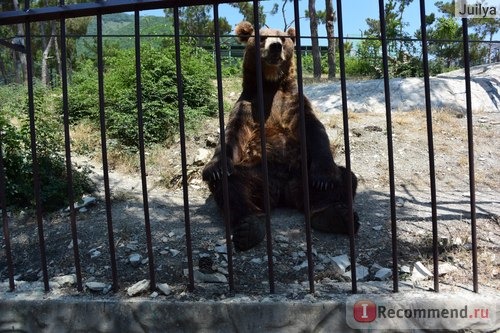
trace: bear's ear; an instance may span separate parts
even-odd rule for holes
[[[287,34],[289,35],[295,45],[295,43],[296,33],[294,28],[290,28],[287,30]]]
[[[248,40],[252,35],[254,31],[254,27],[251,23],[247,21],[243,21],[236,26],[235,32],[240,43],[244,43],[248,42]]]

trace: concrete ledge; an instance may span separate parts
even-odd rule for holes
[[[0,293],[0,332],[201,332],[351,332],[355,330],[350,327],[346,319],[346,304],[352,304],[354,298],[349,295],[333,295],[332,300],[316,300],[312,297],[301,300],[284,300],[279,297],[268,296],[261,299],[251,299],[247,296],[237,296],[218,301],[187,301],[156,299],[145,297],[130,298],[115,296],[103,297],[94,297],[86,295],[53,297],[36,294],[18,294],[14,293]],[[500,296],[496,293],[486,295],[467,292],[437,294],[429,291],[414,291],[394,294],[366,295],[356,295],[355,297],[370,298],[376,302],[383,298],[385,302],[391,302],[408,306],[424,299],[439,305],[453,307],[459,301],[468,304],[479,304],[490,309],[489,316],[490,320],[469,320],[466,327],[459,328],[469,331],[494,331],[500,329]],[[397,332],[409,329],[416,331],[454,330],[458,327],[452,321],[442,320],[432,328],[414,330],[415,324],[412,319],[407,319],[408,326],[398,326]],[[387,331],[386,329],[369,326],[376,331]]]

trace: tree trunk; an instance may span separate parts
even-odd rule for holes
[[[319,47],[318,36],[318,24],[315,6],[315,0],[309,0],[309,7],[311,38],[312,45],[313,65],[314,79],[321,79],[321,55]]]
[[[26,54],[22,52],[17,52],[13,51],[15,55],[17,53],[18,57],[14,56],[16,65],[16,82],[19,83],[24,82],[26,85],[27,81],[27,65]],[[17,34],[18,38],[23,38],[20,36],[24,36],[24,28],[23,24],[17,24]],[[13,6],[15,11],[19,10],[19,5],[18,0],[13,0]],[[26,38],[30,38],[27,35]],[[24,41],[22,45],[25,45]]]
[[[326,0],[326,28],[328,44],[328,78],[333,80],[336,76],[336,59],[335,55],[336,51],[336,43],[334,39],[334,24],[336,20],[335,14],[333,8],[332,0]]]
[[[55,37],[51,36],[43,52],[41,70],[41,77],[42,83],[47,87],[50,83],[48,75],[48,66],[47,62],[49,54],[50,49],[52,46],[54,38]]]

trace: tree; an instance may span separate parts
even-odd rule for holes
[[[409,34],[403,28],[409,24],[403,21],[403,15],[405,10],[413,0],[388,0],[385,4],[384,10],[385,20],[385,29],[388,46],[388,57],[390,65],[390,73],[394,76],[416,76],[419,72],[420,62],[414,55],[416,50],[409,38]],[[381,33],[380,20],[369,18],[365,20],[369,28],[363,32],[367,38],[361,42],[357,54],[363,58],[363,66],[372,67],[372,76],[380,77],[382,74],[381,51]]]
[[[325,0],[325,22],[327,35],[328,45],[328,78],[331,79],[335,78],[336,74],[336,61],[335,63],[336,57],[335,55],[336,51],[336,42],[334,39],[334,25],[336,21],[336,14],[333,8],[332,0]]]
[[[181,34],[186,35],[193,36],[197,46],[201,46],[213,43],[213,37],[215,34],[215,30],[213,18],[211,14],[212,9],[212,5],[201,5],[197,6],[179,7],[179,12],[180,30]],[[226,18],[219,18],[220,34],[226,34],[232,31],[231,27]],[[170,14],[174,11],[171,9],[166,9],[165,12]]]
[[[450,69],[464,64],[463,54],[462,29],[458,19],[454,15],[454,2],[447,2],[439,1],[435,4],[443,16],[436,19],[435,15],[431,15],[426,18],[426,23],[428,27],[427,32],[429,43],[429,53],[435,56],[434,65],[434,72],[441,72],[445,69]],[[497,23],[488,21],[489,19],[484,20],[478,19],[471,19],[471,26],[475,32],[469,34],[469,40],[473,42],[469,44],[470,62],[473,66],[489,61],[490,54],[488,48],[478,41],[482,41],[486,36],[499,30]],[[416,35],[420,38],[421,32],[417,31]]]
[[[321,54],[319,46],[318,33],[318,20],[316,12],[315,0],[309,0],[308,12],[309,16],[311,36],[311,41],[313,61],[313,71],[314,79],[320,79],[322,71],[321,66]]]
[[[230,5],[233,7],[238,9],[241,15],[242,13],[243,16],[243,20],[248,21],[254,24],[254,8],[252,3],[250,2],[241,2],[237,3],[231,3]],[[259,5],[259,24],[261,27],[265,25],[266,19],[266,14],[264,13],[264,9],[262,5]],[[273,14],[273,12],[270,13]],[[275,7],[276,9],[276,4]]]

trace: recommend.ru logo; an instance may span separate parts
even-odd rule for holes
[[[482,299],[479,295],[469,298],[462,295],[443,295],[439,297],[432,297],[397,294],[397,301],[395,297],[382,295],[354,295],[348,298],[346,305],[346,318],[349,326],[356,329],[440,329],[457,330],[471,328],[483,330],[494,330],[496,325],[496,311],[497,301],[486,298]]]

